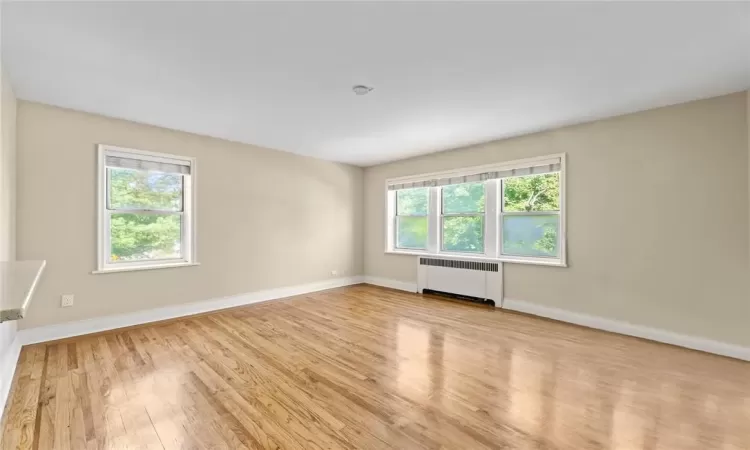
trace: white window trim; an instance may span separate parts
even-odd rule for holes
[[[460,169],[385,179],[385,253],[418,256],[436,256],[441,258],[526,264],[562,267],[567,267],[566,200],[566,153],[561,153],[492,164],[469,167]],[[559,229],[558,244],[561,256],[556,258],[501,255],[502,239],[502,198],[500,179],[485,181],[485,249],[484,254],[443,251],[439,242],[441,213],[440,187],[429,187],[430,197],[428,216],[428,241],[427,250],[397,249],[394,244],[395,228],[395,191],[388,191],[388,185],[415,182],[438,178],[459,177],[485,172],[501,171],[510,169],[530,167],[540,162],[560,158],[560,192]]]
[[[98,211],[97,234],[97,269],[92,272],[96,274],[193,266],[200,265],[197,261],[196,194],[196,178],[197,170],[195,158],[169,154],[146,151],[101,144],[97,146],[98,157],[97,178],[97,207]],[[183,186],[182,237],[182,249],[183,257],[157,260],[113,263],[109,262],[110,243],[109,216],[107,208],[107,181],[106,156],[114,154],[161,162],[177,160],[190,165],[190,175],[185,175],[186,179]]]

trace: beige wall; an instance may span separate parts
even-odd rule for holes
[[[0,112],[2,130],[1,134],[2,140],[0,154],[0,260],[5,261],[15,260],[16,248],[16,223],[15,219],[16,197],[16,99],[7,77],[2,77],[2,104]]]
[[[750,314],[748,276],[750,269],[750,95],[739,93],[367,168],[363,178],[361,169],[250,146],[20,101],[18,112],[18,259],[48,259],[47,269],[22,328],[145,309],[327,279],[334,268],[343,276],[361,275],[416,282],[415,257],[384,254],[383,181],[387,178],[561,152],[568,153],[568,268],[505,265],[506,297],[743,345],[750,345],[746,323]],[[91,275],[96,263],[95,144],[104,143],[198,157],[198,267],[100,275]],[[76,307],[59,309],[59,294],[76,294]]]
[[[568,268],[544,267],[516,264],[505,264],[505,293],[508,298],[744,345],[750,345],[750,290],[746,281],[749,268],[748,244],[749,214],[747,127],[745,93],[724,96],[401,161],[365,169],[365,273],[370,276],[416,283],[416,257],[384,254],[384,179],[561,152],[567,152],[567,184]]]
[[[15,260],[15,214],[16,132],[16,100],[8,80],[2,73],[0,67],[0,261]],[[18,355],[9,351],[16,336],[17,325],[16,321],[0,323],[0,416],[2,416],[2,409],[7,391],[10,387],[11,377],[6,376],[8,367],[15,366],[13,358]],[[0,310],[4,307],[0,299]]]
[[[19,259],[47,259],[47,267],[26,319],[18,326],[25,328],[209,299],[267,289],[332,279],[331,271],[337,269],[340,276],[362,275],[362,169],[251,146],[21,101],[18,108],[18,250]],[[96,144],[100,143],[197,157],[197,201],[198,259],[201,266],[110,274],[90,274],[96,267]],[[64,293],[75,294],[75,307],[59,309],[59,296]]]

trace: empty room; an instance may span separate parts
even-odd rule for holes
[[[1,1],[0,10],[0,450],[189,449],[750,450],[750,1],[643,2],[299,1]]]

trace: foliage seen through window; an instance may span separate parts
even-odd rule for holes
[[[442,187],[442,247],[444,251],[459,252],[484,253],[484,228],[485,190],[484,183],[465,183],[463,184],[450,185]]]
[[[110,241],[111,245],[110,258],[112,262],[123,261],[181,258],[181,229],[183,202],[183,175],[117,168],[108,168],[108,192],[110,215]]]
[[[429,188],[414,188],[396,191],[396,207],[397,211],[396,222],[396,247],[406,249],[427,249],[428,225],[428,220]]]
[[[503,254],[518,256],[543,257],[555,257],[559,256],[558,243],[560,199],[560,173],[554,173],[503,179],[503,211],[511,214],[505,214],[501,223],[503,240],[502,242]],[[537,214],[544,211],[554,212],[554,214]]]

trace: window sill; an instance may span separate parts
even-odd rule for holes
[[[549,260],[538,258],[518,258],[503,256],[505,257],[494,258],[483,256],[460,254],[431,253],[418,251],[402,250],[386,250],[385,254],[431,257],[444,259],[465,260],[484,262],[499,262],[515,264],[525,264],[558,267],[569,267],[559,259],[549,259]]]
[[[201,263],[193,262],[178,262],[180,263],[175,263],[152,265],[133,266],[123,267],[115,267],[97,270],[90,272],[93,274],[104,274],[121,272],[125,272],[149,270],[163,269],[194,266],[199,266]]]

